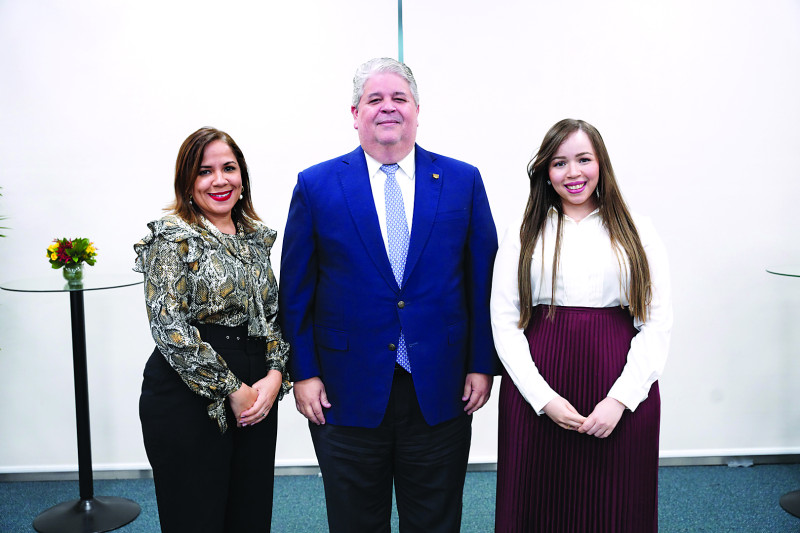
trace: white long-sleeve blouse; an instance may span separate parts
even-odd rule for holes
[[[629,306],[624,288],[628,281],[628,260],[624,251],[619,250],[619,258],[612,247],[608,233],[602,222],[599,211],[595,211],[579,222],[564,216],[560,263],[556,281],[555,306],[604,307]],[[647,396],[651,386],[661,376],[667,356],[673,317],[668,263],[665,249],[649,218],[632,215],[648,260],[652,286],[652,297],[646,322],[634,319],[634,325],[638,332],[633,338],[622,373],[607,394],[633,411]],[[500,245],[495,262],[491,299],[491,318],[495,345],[500,359],[517,388],[538,414],[542,414],[544,406],[559,394],[543,378],[532,360],[527,340],[522,329],[518,327],[520,308],[517,277],[520,252],[519,223],[508,228]],[[551,304],[552,270],[558,214],[551,208],[543,237],[538,240],[531,264],[532,306]]]

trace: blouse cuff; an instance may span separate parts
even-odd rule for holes
[[[292,388],[292,384],[291,383],[286,375],[284,376],[281,387],[278,394],[277,401],[279,401],[286,395],[287,395]]]
[[[223,386],[224,396],[216,399],[213,403],[209,404],[207,409],[209,417],[217,422],[221,433],[225,433],[227,429],[227,419],[225,407],[225,401],[230,394],[238,390],[242,384],[241,380],[234,375],[230,370],[223,382]]]
[[[625,391],[623,386],[618,386],[616,383],[609,392],[607,396],[612,398],[622,403],[626,408],[632,412],[635,411],[638,406],[647,396],[647,392],[642,396],[640,391],[632,390]]]
[[[225,399],[218,399],[209,405],[207,409],[209,417],[217,422],[221,433],[225,433],[227,429],[227,419],[225,409]]]
[[[552,389],[537,370],[534,367],[525,378],[519,380],[511,378],[524,398],[538,415],[544,414],[544,407],[551,401],[560,395],[553,389]]]
[[[227,374],[223,381],[223,400],[232,393],[237,391],[241,386],[242,382],[232,371],[228,370]]]
[[[268,371],[276,370],[282,373],[282,382],[281,387],[278,392],[277,401],[279,401],[293,388],[287,371],[285,367],[286,366],[284,362],[275,360],[268,360]]]
[[[541,395],[534,400],[535,404],[531,403],[533,407],[536,414],[540,416],[545,414],[544,407],[551,401],[559,396],[556,392],[549,388],[549,393],[545,396],[546,395]]]

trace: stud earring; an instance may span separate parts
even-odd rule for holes
[[[193,197],[191,194],[189,197],[189,201],[190,205],[193,205]]]
[[[546,184],[548,185],[552,185],[551,184],[550,180],[546,180]]]
[[[239,200],[242,200],[243,198],[244,187],[242,187],[241,192],[239,198]]]

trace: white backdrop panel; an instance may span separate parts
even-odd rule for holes
[[[796,199],[800,194],[799,172],[790,165],[800,145],[800,3],[791,0],[753,1],[546,1],[405,0],[405,59],[417,76],[421,92],[420,145],[471,162],[481,169],[500,233],[522,210],[527,192],[526,165],[550,125],[566,116],[589,120],[602,131],[630,208],[653,217],[671,255],[676,317],[671,357],[662,381],[662,456],[800,452],[800,402],[795,401],[800,377],[800,280],[766,275],[766,265],[800,264]],[[36,2],[0,1],[0,212],[7,237],[0,240],[0,280],[61,274],[48,269],[43,250],[55,236],[88,236],[98,244],[100,261],[85,274],[129,270],[133,260],[132,246],[170,200],[175,156],[182,140],[199,126],[212,125],[232,133],[248,159],[256,208],[267,224],[282,233],[297,171],[352,149],[358,143],[349,110],[352,74],[358,64],[374,56],[397,56],[396,2],[371,0],[271,2],[45,0]],[[68,299],[64,294],[23,294],[0,291],[0,472],[73,469],[77,468]],[[137,414],[141,370],[152,348],[140,287],[85,294],[94,462],[98,468],[147,468]],[[280,465],[315,464],[307,427],[288,397],[281,405],[277,461]],[[495,461],[497,407],[494,399],[476,417],[471,461]],[[280,238],[272,256],[279,271]]]

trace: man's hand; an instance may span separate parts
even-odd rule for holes
[[[297,410],[311,422],[317,425],[321,425],[325,424],[325,418],[323,413],[323,409],[332,407],[327,398],[324,385],[322,381],[318,376],[304,380],[295,382],[293,390]]]
[[[462,401],[468,402],[463,409],[469,416],[485,405],[490,396],[493,380],[493,376],[480,373],[469,373],[466,377]]]

